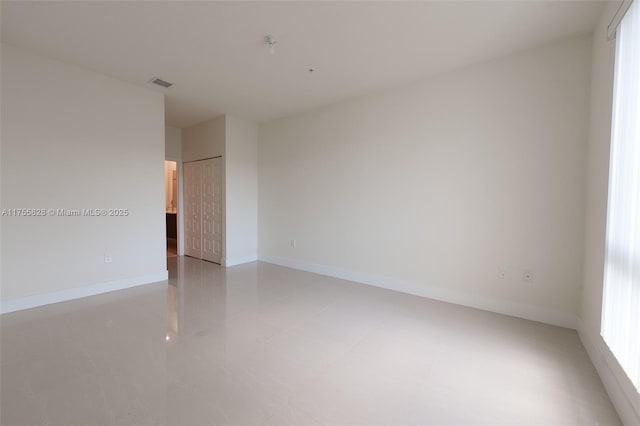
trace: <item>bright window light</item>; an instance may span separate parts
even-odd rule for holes
[[[608,204],[602,328],[602,336],[614,355],[637,389],[640,389],[640,1],[636,0],[630,7],[621,23],[616,36],[616,58]]]

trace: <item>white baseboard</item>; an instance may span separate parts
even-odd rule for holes
[[[157,273],[123,279],[80,287],[72,288],[54,292],[34,295],[3,301],[0,304],[0,314],[12,312],[31,308],[100,294],[156,282],[163,281],[168,279],[168,270]]]
[[[257,255],[252,255],[248,256],[227,258],[224,261],[223,266],[228,267],[257,261],[258,259]]]
[[[463,292],[382,276],[296,260],[269,256],[260,255],[259,260],[265,262],[356,282],[446,302],[535,321],[567,328],[576,329],[578,324],[578,317],[571,314],[508,301],[479,296]]]
[[[637,392],[606,344],[600,335],[591,331],[582,323],[580,323],[578,329],[579,336],[603,383],[607,392],[619,415],[624,425],[631,426],[636,426],[640,425],[640,393]]]

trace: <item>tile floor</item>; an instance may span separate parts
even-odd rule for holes
[[[2,425],[111,425],[301,424],[618,425],[618,418],[589,359],[574,331],[457,306],[262,263],[254,263],[226,269],[193,258],[171,257],[169,287],[165,282],[1,316],[0,420]]]
[[[177,240],[173,238],[167,238],[166,241],[166,253],[167,257],[174,257],[178,255],[177,250]]]

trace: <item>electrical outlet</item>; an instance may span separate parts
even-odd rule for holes
[[[294,239],[293,238],[290,242],[291,247],[295,248],[297,244],[297,241]]]
[[[525,282],[529,283],[533,282],[534,278],[533,271],[528,269],[523,270],[522,279]]]
[[[104,257],[104,263],[111,263],[113,260],[111,255],[109,254],[105,254]]]

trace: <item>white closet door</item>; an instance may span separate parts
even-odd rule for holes
[[[202,258],[202,166],[201,162],[192,162],[190,163],[184,163],[184,222],[185,244],[185,254],[197,258]]]
[[[202,162],[202,252],[202,259],[218,263],[222,262],[222,158],[214,158]]]

